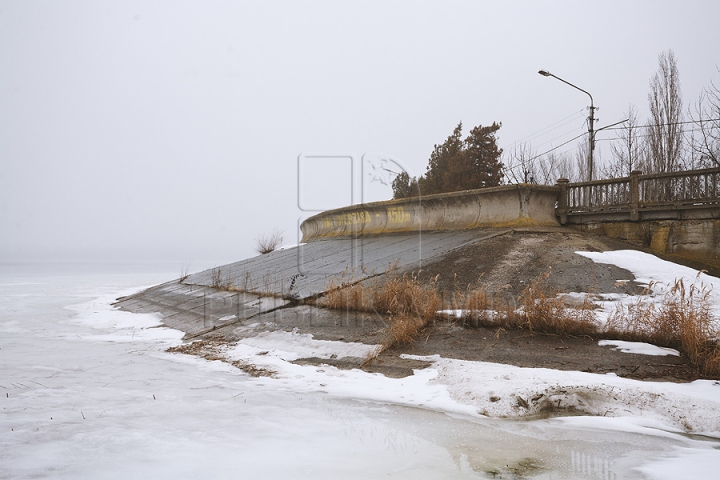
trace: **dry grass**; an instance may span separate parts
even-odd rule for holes
[[[585,335],[597,333],[596,318],[587,300],[580,308],[568,308],[563,299],[558,297],[556,291],[551,291],[548,286],[551,270],[534,279],[523,291],[516,300],[505,286],[493,295],[489,294],[485,285],[454,293],[453,309],[463,309],[462,321],[472,320],[475,326],[510,328],[521,328],[536,332],[564,335]],[[519,304],[521,309],[515,308]]]
[[[412,315],[401,315],[392,318],[390,325],[387,330],[385,337],[382,342],[383,350],[396,346],[402,346],[412,344],[423,328],[428,325],[428,320]]]
[[[525,328],[531,331],[564,335],[591,335],[597,333],[597,324],[595,315],[587,299],[581,308],[567,308],[563,300],[557,296],[557,292],[548,290],[548,281],[552,272],[549,270],[535,279],[524,289],[520,297],[522,311],[513,318],[509,319],[509,323]]]
[[[324,297],[317,302],[320,306],[351,311],[372,312],[390,316],[390,325],[386,332],[382,350],[398,345],[406,345],[412,343],[422,329],[435,319],[438,311],[448,306],[463,310],[463,324],[469,319],[478,325],[506,328],[522,328],[538,332],[565,335],[584,335],[598,333],[595,316],[588,302],[580,308],[567,308],[562,299],[547,289],[550,270],[536,279],[520,295],[521,310],[515,309],[515,299],[506,291],[498,292],[497,297],[502,300],[502,308],[496,309],[495,300],[488,292],[485,285],[453,292],[450,305],[446,305],[436,286],[437,277],[422,283],[418,274],[393,275],[385,282],[376,281],[369,285],[350,277],[344,282],[339,279],[330,279]]]
[[[211,270],[211,286],[215,288],[220,288],[225,286],[224,273],[222,267],[216,267]]]
[[[517,299],[520,308],[515,309],[515,299],[505,290],[492,297],[484,285],[453,292],[449,303],[444,301],[436,286],[437,278],[422,282],[417,274],[393,275],[385,281],[361,282],[350,276],[346,279],[331,279],[324,297],[317,301],[318,305],[328,308],[377,313],[391,318],[381,347],[370,360],[386,349],[395,346],[411,344],[427,324],[435,319],[437,311],[447,307],[464,310],[463,323],[469,319],[475,320],[475,325],[491,326],[501,329],[520,328],[535,332],[560,335],[601,337],[642,341],[679,350],[704,376],[720,378],[720,348],[718,341],[720,333],[711,312],[710,290],[694,284],[688,287],[680,280],[668,291],[660,304],[649,303],[646,296],[641,296],[636,303],[626,307],[620,306],[609,318],[604,329],[600,332],[593,306],[587,299],[578,307],[568,308],[563,299],[548,287],[551,270],[529,283]],[[503,301],[502,308],[495,308],[497,297]]]
[[[502,324],[506,326],[515,325],[514,321],[516,316],[517,300],[511,292],[511,285],[505,285],[493,293],[488,290],[487,284],[479,284],[474,286],[468,286],[466,290],[461,290],[457,287],[451,295],[452,300],[450,304],[454,310],[462,311],[461,319],[464,325],[468,325],[468,319],[474,327],[482,326],[493,327]]]
[[[493,324],[497,316],[493,310],[493,300],[488,293],[485,284],[477,287],[468,286],[466,290],[462,290],[457,287],[451,296],[451,300],[450,304],[453,310],[458,310],[462,311],[461,318],[463,325],[467,325],[468,321],[476,327],[482,325],[488,325]]]
[[[374,312],[394,316],[402,316],[413,315],[423,318],[431,319],[435,318],[436,313],[442,306],[441,298],[434,284],[422,284],[417,274],[394,275],[384,281],[375,280],[367,286],[362,282],[356,281],[351,277],[348,281],[342,282],[336,279],[330,279],[324,296],[317,302],[321,306],[336,309],[343,309],[366,312]]]
[[[188,263],[184,263],[181,267],[179,282],[183,282],[189,277],[190,273],[190,264]]]
[[[436,312],[442,308],[441,298],[435,285],[435,281],[431,280],[429,284],[422,284],[418,274],[414,273],[410,275],[394,276],[378,287],[373,288],[372,296],[373,310],[379,313],[384,313],[396,316],[414,316],[428,321],[436,318]]]
[[[642,341],[661,346],[678,349],[704,375],[717,378],[720,374],[720,347],[717,342],[720,332],[711,311],[710,289],[696,282],[688,287],[682,280],[676,280],[673,286],[668,290],[659,304],[647,302],[647,296],[642,296],[634,303],[628,306],[619,305],[607,320],[605,333],[614,337],[637,341]],[[651,284],[645,293],[647,294],[653,285]]]
[[[485,286],[473,289],[468,289],[468,290],[463,297],[463,310],[484,311],[492,309],[492,300],[488,294]]]
[[[367,286],[351,277],[345,282],[333,278],[329,281],[325,296],[318,300],[318,305],[328,308],[377,313],[390,316],[390,323],[382,343],[382,347],[375,355],[388,348],[412,343],[422,329],[430,322],[436,318],[437,312],[444,305],[433,280],[428,285],[421,282],[418,274],[414,274],[393,275],[383,282],[376,280]]]
[[[256,251],[261,254],[266,254],[272,252],[282,244],[283,238],[282,233],[278,231],[275,231],[270,234],[259,237],[257,241]]]

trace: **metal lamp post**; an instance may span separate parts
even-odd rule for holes
[[[594,120],[595,122],[594,113],[595,108],[592,95],[588,92],[545,70],[541,70],[537,73],[547,77],[553,77],[574,88],[581,91],[589,96],[591,101],[590,112],[588,120],[589,144],[588,162],[589,170],[589,181],[593,181],[593,155],[595,143],[594,140]]]

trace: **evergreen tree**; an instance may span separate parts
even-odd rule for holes
[[[435,145],[430,157],[425,175],[420,177],[418,181],[422,194],[429,194],[452,190],[447,190],[446,183],[447,182],[446,173],[452,168],[453,164],[457,163],[463,154],[462,127],[461,121],[442,145]]]
[[[495,136],[501,125],[496,122],[487,127],[479,126],[473,128],[463,144],[462,152],[449,166],[445,174],[445,180],[442,191],[447,192],[491,187],[499,185],[503,179],[502,169],[503,165],[499,162],[503,150],[498,148]]]
[[[501,123],[494,123],[488,127],[478,126],[473,128],[467,138],[462,139],[462,123],[461,121],[442,145],[435,145],[430,157],[425,175],[417,179],[411,178],[404,172],[398,175],[393,182],[393,198],[404,198],[422,193],[424,195],[490,187],[499,185],[503,179],[501,158],[502,151],[497,144],[496,132],[501,128]]]
[[[417,177],[410,178],[409,174],[403,171],[395,177],[392,183],[393,194],[393,198],[397,199],[420,195],[419,194]]]

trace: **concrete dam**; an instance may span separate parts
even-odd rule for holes
[[[631,274],[614,271],[610,266],[601,267],[573,252],[582,249],[605,250],[631,247],[560,225],[555,212],[560,186],[511,185],[492,188],[365,204],[324,212],[309,218],[301,226],[303,241],[299,245],[189,275],[119,300],[119,307],[136,312],[159,312],[166,325],[186,332],[186,339],[220,335],[226,338],[244,334],[238,329],[249,322],[274,324],[277,328],[306,325],[340,327],[343,322],[376,325],[383,322],[382,316],[347,312],[343,315],[310,305],[308,301],[326,294],[332,279],[335,286],[382,281],[390,271],[394,276],[417,271],[437,278],[439,287],[448,290],[482,281],[492,290],[503,290],[506,295],[517,295],[531,276],[542,274],[550,266],[563,274],[558,279],[560,289],[582,291],[587,288],[587,272],[592,271],[594,284],[610,287],[622,275],[632,281]]]

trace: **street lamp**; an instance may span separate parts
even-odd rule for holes
[[[589,170],[589,181],[592,181],[593,177],[593,155],[595,143],[594,138],[594,130],[593,130],[595,118],[594,117],[594,111],[595,109],[592,95],[588,92],[545,70],[540,70],[538,74],[548,77],[553,77],[568,85],[569,85],[576,89],[581,91],[589,96],[591,101],[590,112],[588,120],[589,144],[588,162]]]

